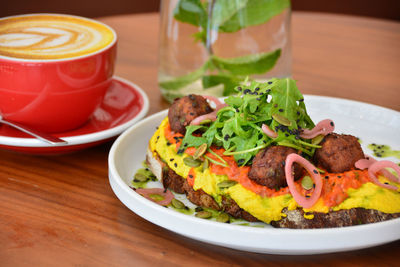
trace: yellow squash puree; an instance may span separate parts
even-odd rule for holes
[[[275,220],[279,220],[286,215],[282,211],[285,207],[289,210],[293,210],[299,207],[289,192],[287,188],[282,189],[276,192],[269,189],[267,187],[250,184],[247,174],[243,175],[237,167],[233,171],[239,174],[226,173],[230,171],[226,169],[219,170],[216,165],[210,162],[210,168],[202,172],[202,166],[195,168],[184,165],[183,158],[193,153],[193,149],[188,149],[181,155],[176,154],[179,146],[180,140],[171,143],[172,137],[165,135],[172,134],[168,131],[169,127],[168,118],[165,118],[162,122],[158,129],[150,140],[150,149],[159,155],[169,167],[182,177],[187,178],[190,172],[194,178],[193,188],[196,190],[201,189],[213,197],[219,204],[221,201],[221,195],[227,195],[233,199],[240,207],[251,214],[258,219],[267,223]],[[383,188],[368,181],[367,171],[352,171],[341,174],[331,174],[329,173],[321,175],[323,183],[323,192],[317,203],[311,209],[304,209],[305,213],[304,217],[308,219],[312,219],[314,215],[307,215],[306,212],[321,212],[326,213],[332,210],[335,211],[344,209],[359,208],[373,209],[381,211],[385,213],[396,213],[400,212],[400,190],[394,191]],[[225,189],[219,189],[217,184],[221,182],[230,179],[240,182],[235,185]],[[297,186],[300,193],[305,193],[298,181]],[[381,182],[388,182],[384,177],[380,177]],[[334,184],[341,179],[340,186]],[[400,184],[390,183],[395,185],[400,188]],[[328,190],[336,191],[331,193]]]

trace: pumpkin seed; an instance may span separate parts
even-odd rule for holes
[[[204,163],[203,161],[203,165],[202,172],[204,172],[207,168],[208,170],[209,164],[209,160],[207,159],[205,159]]]
[[[202,211],[200,211],[195,214],[195,216],[199,218],[208,219],[212,217],[212,213],[204,210]]]
[[[229,223],[230,219],[229,215],[225,213],[222,213],[218,215],[216,219],[217,222],[225,223]]]
[[[206,152],[207,148],[207,144],[205,143],[204,143],[200,145],[195,152],[193,156],[193,160],[194,158],[195,160],[199,158]]]
[[[136,173],[134,176],[134,182],[146,182],[149,178],[149,177],[141,173]]]
[[[201,161],[193,158],[194,157],[188,156],[190,157],[185,157],[183,160],[185,165],[189,166],[190,167],[197,167],[201,165]]]
[[[174,198],[175,199],[172,199],[171,203],[174,208],[181,209],[185,208],[185,207],[184,203]]]
[[[302,187],[306,190],[309,190],[313,188],[313,183],[314,185],[313,181],[310,176],[304,176],[301,182]]]
[[[200,122],[201,125],[210,123],[213,122],[209,119],[207,119]]]
[[[324,139],[324,135],[318,135],[312,139],[311,144],[316,145],[317,145]]]
[[[227,180],[223,181],[217,184],[217,186],[221,189],[228,188],[236,184],[237,184],[237,182],[232,180]]]
[[[273,113],[272,118],[275,120],[279,123],[285,126],[291,126],[291,124],[292,124],[290,120],[284,116],[279,114],[274,114]]]

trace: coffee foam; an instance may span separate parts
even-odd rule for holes
[[[0,20],[0,55],[10,57],[26,59],[63,59],[81,56],[93,53],[106,47],[112,43],[116,37],[114,33],[111,29],[100,23],[82,18],[72,16],[52,15],[28,15],[24,16],[11,17]]]

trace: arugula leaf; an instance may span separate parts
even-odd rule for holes
[[[182,76],[170,80],[159,82],[160,89],[161,88],[165,90],[177,90],[185,86],[190,84],[199,79],[200,79],[207,70],[208,69],[210,64],[208,60],[203,66],[196,70],[192,72]]]
[[[309,140],[302,140],[299,136],[301,128],[310,128],[314,126],[313,122],[308,115],[303,100],[303,96],[298,89],[294,80],[288,78],[284,79],[272,79],[265,83],[253,82],[243,82],[234,89],[239,93],[224,100],[228,106],[222,108],[218,111],[216,120],[210,124],[196,127],[192,126],[187,127],[187,132],[183,141],[189,144],[187,146],[198,146],[202,143],[207,143],[209,145],[223,146],[225,150],[224,154],[233,156],[239,165],[244,165],[250,162],[259,150],[273,144],[288,146],[302,151],[309,156],[312,156],[315,151]],[[276,138],[271,138],[264,133],[262,129],[263,123],[279,134]],[[204,133],[200,136],[193,136],[192,134],[195,130],[199,130]],[[280,115],[281,119],[277,120],[276,114]]]
[[[204,143],[207,143],[207,139],[205,137],[199,136],[194,136],[193,133],[198,130],[204,127],[201,125],[191,125],[186,127],[186,133],[184,138],[181,143],[181,146],[186,143],[190,146],[198,147],[199,146]]]
[[[248,0],[247,5],[241,9],[233,16],[227,21],[219,27],[219,30],[223,32],[235,32],[243,28],[250,26],[262,24],[266,22],[275,16],[279,14],[289,7],[290,7],[290,0]]]
[[[221,58],[214,55],[211,58],[212,61],[217,68],[222,69],[228,71],[233,75],[239,75],[243,76],[255,74],[262,74],[268,71],[273,67],[280,56],[281,52],[281,49],[278,49],[272,52],[253,54],[245,56],[233,58]]]
[[[182,22],[191,24],[195,26],[201,26],[205,28],[206,28],[208,21],[208,14],[202,4],[200,0],[180,0],[174,10],[173,14],[175,19]]]

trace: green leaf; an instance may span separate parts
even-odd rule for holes
[[[200,0],[180,0],[174,10],[174,18],[179,21],[182,22],[191,24],[195,26],[199,26],[206,27],[208,18],[208,15]]]
[[[211,28],[216,29],[221,25],[225,23],[230,19],[241,9],[245,7],[248,1],[249,0],[215,0],[212,10]]]
[[[290,7],[290,0],[248,0],[247,5],[241,9],[233,16],[227,21],[219,27],[219,30],[223,32],[235,32],[243,28],[250,26],[262,24],[266,22],[275,16],[279,14],[289,7]]]
[[[271,92],[273,108],[272,106],[271,110],[271,114],[278,114],[287,118],[291,123],[290,129],[297,129],[297,120],[299,120],[301,116],[301,111],[298,115],[299,108],[297,102],[304,97],[297,88],[295,80],[288,78],[283,79],[272,79],[273,87]],[[275,124],[272,125],[275,126]]]
[[[218,75],[206,75],[202,77],[202,80],[203,88],[208,88],[216,86],[222,84],[224,85],[224,88],[223,95],[229,95],[234,93],[235,91],[234,89],[237,84],[241,81],[241,79],[237,77],[225,75],[224,74],[220,74]]]
[[[192,146],[197,147],[203,144],[203,143],[207,143],[207,139],[205,137],[199,136],[194,136],[193,133],[194,132],[204,127],[200,125],[191,125],[186,127],[186,133],[184,138],[182,141],[181,145],[186,144],[188,144],[188,146]]]
[[[201,78],[208,68],[209,66],[209,62],[206,62],[203,66],[196,70],[192,72],[187,74],[170,80],[159,82],[159,86],[164,90],[177,90],[192,83],[197,80]]]
[[[272,52],[253,54],[245,56],[233,58],[221,58],[216,56],[212,56],[211,61],[219,68],[228,71],[234,75],[238,75],[243,76],[255,74],[262,74],[273,68],[281,54],[281,49],[278,49]]]

